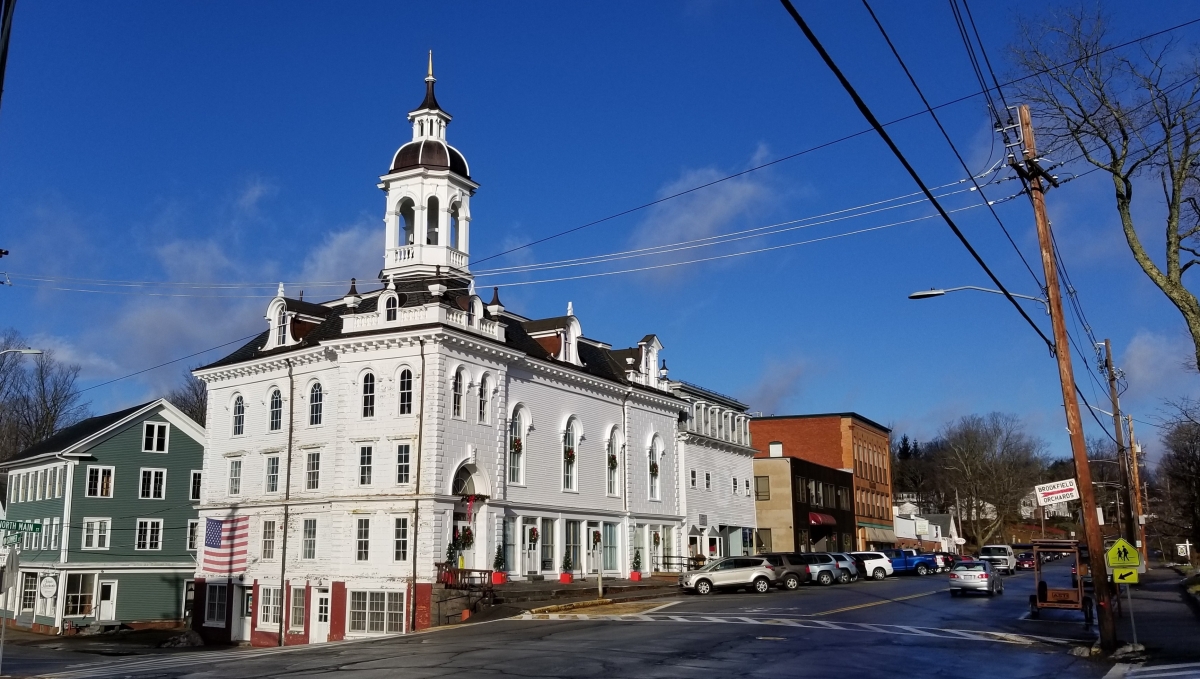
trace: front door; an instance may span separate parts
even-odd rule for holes
[[[466,546],[464,545],[458,555],[458,560],[455,565],[460,568],[474,569],[474,555],[475,549],[472,536],[472,546]],[[464,519],[455,520],[455,533],[459,536],[460,542],[464,536],[471,534],[471,524]]]
[[[234,610],[230,617],[232,622],[231,637],[232,641],[250,641],[251,617],[253,613],[253,587],[235,587]]]
[[[98,620],[103,621],[111,621],[116,619],[116,611],[117,581],[100,581],[99,586],[99,609]]]
[[[522,525],[523,535],[523,568],[526,573],[532,575],[538,572],[540,565],[540,561],[537,547],[540,537],[536,523],[526,523]]]
[[[330,607],[330,594],[328,588],[317,588],[315,592],[314,603],[310,625],[309,643],[315,643],[328,642]]]

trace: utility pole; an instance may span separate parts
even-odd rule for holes
[[[1133,498],[1135,491],[1131,484],[1132,475],[1129,464],[1130,456],[1124,441],[1124,434],[1119,404],[1117,377],[1112,358],[1111,342],[1107,337],[1104,341],[1104,360],[1108,379],[1119,465],[1121,472],[1121,480],[1127,495],[1123,508],[1118,502],[1118,509],[1125,539],[1133,544],[1137,544],[1137,532],[1134,515]]]
[[[1043,170],[1038,166],[1034,132],[1028,105],[1020,105],[1019,110],[1024,156],[1022,163],[1014,162],[1014,168],[1028,183],[1035,219],[1045,277],[1047,297],[1053,329],[1055,348],[1066,418],[1082,507],[1083,528],[1089,553],[1089,565],[1093,580],[1101,647],[1108,652],[1115,650],[1117,644],[1115,623],[1111,603],[1110,586],[1105,560],[1103,539],[1097,519],[1096,507],[1074,378],[1057,271],[1057,263],[1054,255],[1049,223],[1045,210]]]
[[[1138,541],[1134,543],[1142,553],[1142,561],[1148,568],[1145,517],[1148,513],[1143,504],[1142,486],[1140,480],[1140,472],[1138,462],[1138,457],[1140,453],[1140,445],[1136,443],[1134,436],[1133,419],[1131,415],[1126,415],[1125,418],[1128,426],[1129,438],[1129,456],[1131,481],[1133,493],[1132,497],[1134,518],[1137,526],[1136,530]]]

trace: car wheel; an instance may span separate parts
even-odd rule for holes
[[[872,576],[874,580],[881,581],[886,578],[886,573],[884,569],[880,568],[876,568],[873,573]]]
[[[842,584],[846,584],[850,582],[851,578],[848,573],[843,571],[838,578],[838,582]]]
[[[1004,591],[1004,584],[1002,580],[999,584],[997,594],[1002,595],[1003,595]]]
[[[766,578],[760,577],[755,579],[753,586],[754,591],[761,594],[766,593],[771,589],[771,582]]]
[[[788,574],[783,581],[783,587],[788,590],[794,590],[798,588],[800,584],[799,578],[794,574]]]
[[[924,576],[928,574],[929,570],[925,564],[918,564],[915,571],[918,576]]]
[[[995,595],[996,594],[995,585],[989,585],[988,589],[986,591],[987,596],[991,597]]]
[[[694,588],[697,594],[704,595],[709,595],[712,591],[712,585],[708,580],[701,579],[695,583]]]
[[[819,574],[817,579],[819,584],[823,586],[827,586],[833,584],[833,578],[832,574],[828,571],[821,571]]]

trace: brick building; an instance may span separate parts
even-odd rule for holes
[[[889,547],[895,543],[892,503],[890,457],[890,429],[855,413],[822,414],[757,417],[750,422],[751,439],[757,452],[756,458],[793,457],[852,473],[855,514],[855,549],[876,549]]]

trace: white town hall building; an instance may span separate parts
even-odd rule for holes
[[[386,193],[384,265],[376,285],[352,284],[344,298],[316,304],[279,294],[265,308],[268,329],[232,354],[193,373],[208,385],[207,441],[200,512],[207,529],[196,578],[196,628],[207,638],[263,645],[309,643],[426,628],[439,565],[504,571],[511,579],[554,578],[567,569],[579,577],[629,577],[632,570],[678,569],[680,557],[702,550],[707,555],[736,555],[750,549],[755,512],[751,486],[753,467],[745,405],[667,376],[660,340],[652,333],[623,350],[587,337],[568,303],[565,316],[531,320],[503,307],[495,292],[489,304],[474,294],[469,267],[474,181],[464,156],[445,141],[450,117],[436,102],[431,61],[424,100],[410,115],[413,139],[399,148],[378,186]]]

